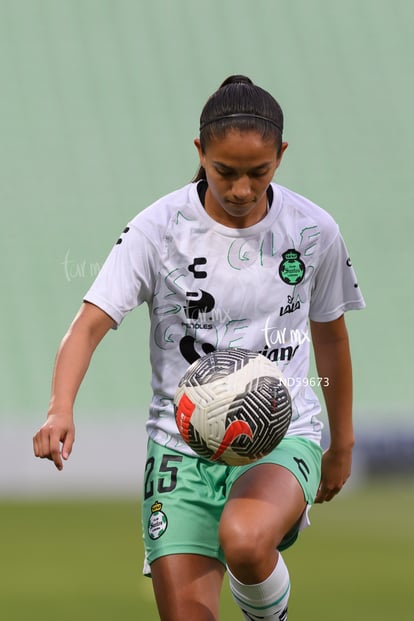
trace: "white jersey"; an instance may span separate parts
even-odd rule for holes
[[[273,200],[267,215],[255,225],[241,229],[230,228],[218,223],[207,214],[200,199],[197,184],[191,183],[159,200],[138,214],[124,231],[84,299],[100,307],[119,325],[127,313],[145,301],[148,305],[150,317],[150,352],[153,394],[147,425],[148,434],[156,442],[187,454],[193,454],[181,438],[174,420],[173,399],[178,382],[190,364],[201,356],[218,348],[239,347],[262,353],[277,364],[287,379],[293,401],[293,416],[287,435],[299,435],[320,443],[322,425],[318,418],[321,408],[311,385],[328,382],[330,378],[308,378],[310,345],[308,318],[320,322],[335,320],[348,310],[364,308],[364,302],[338,226],[329,214],[308,200],[279,185],[272,184]]]

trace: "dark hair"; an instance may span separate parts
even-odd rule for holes
[[[200,118],[200,138],[201,148],[203,152],[210,140],[224,137],[229,129],[237,129],[241,131],[253,130],[259,133],[264,140],[274,140],[279,155],[281,151],[283,127],[283,113],[281,107],[271,94],[253,83],[248,77],[241,75],[232,75],[223,82],[217,91],[210,96],[203,109]],[[193,180],[195,182],[206,178],[204,169],[201,165]]]

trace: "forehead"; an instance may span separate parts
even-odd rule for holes
[[[258,166],[264,163],[273,161],[276,157],[276,146],[273,140],[264,140],[261,134],[254,130],[242,131],[235,129],[229,129],[223,136],[211,138],[205,148],[205,155],[213,161],[222,163],[230,167],[245,166]]]

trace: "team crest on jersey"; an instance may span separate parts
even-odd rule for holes
[[[286,284],[293,285],[299,284],[303,280],[305,273],[305,264],[300,258],[300,253],[294,249],[289,249],[282,254],[283,260],[279,266],[279,274],[281,278]]]
[[[148,532],[151,539],[154,540],[158,539],[164,534],[167,529],[168,525],[168,520],[166,514],[162,510],[162,503],[156,501],[151,507],[151,515],[148,522]]]

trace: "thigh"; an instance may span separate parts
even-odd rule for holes
[[[153,586],[161,621],[182,621],[186,619],[193,619],[199,621],[218,621],[220,594],[225,568],[221,562],[210,557],[188,554],[175,554],[159,558],[151,564]]]
[[[273,464],[262,464],[254,468],[250,469],[237,479],[233,485],[221,519],[220,532],[222,545],[226,553],[228,548],[225,539],[229,538],[237,546],[245,537],[253,549],[267,547],[275,549],[279,546],[284,537],[300,519],[306,508],[306,502],[302,489],[297,480],[288,470],[281,466]]]
[[[237,523],[242,531],[248,529],[259,537],[264,536],[274,545],[280,549],[286,548],[296,540],[303,515],[307,506],[312,504],[319,487],[322,452],[319,446],[312,442],[302,438],[292,437],[284,439],[272,453],[257,462],[244,467],[234,468],[229,478],[231,489],[228,502],[222,516],[221,532],[225,531],[223,525]]]
[[[281,466],[290,472],[297,480],[302,489],[306,501],[309,505],[313,504],[320,483],[321,471],[322,449],[318,444],[305,438],[295,436],[291,436],[283,439],[277,447],[272,452],[262,459],[242,467],[236,467],[232,469],[229,478],[230,485],[247,472],[252,469],[263,464],[272,464]]]

